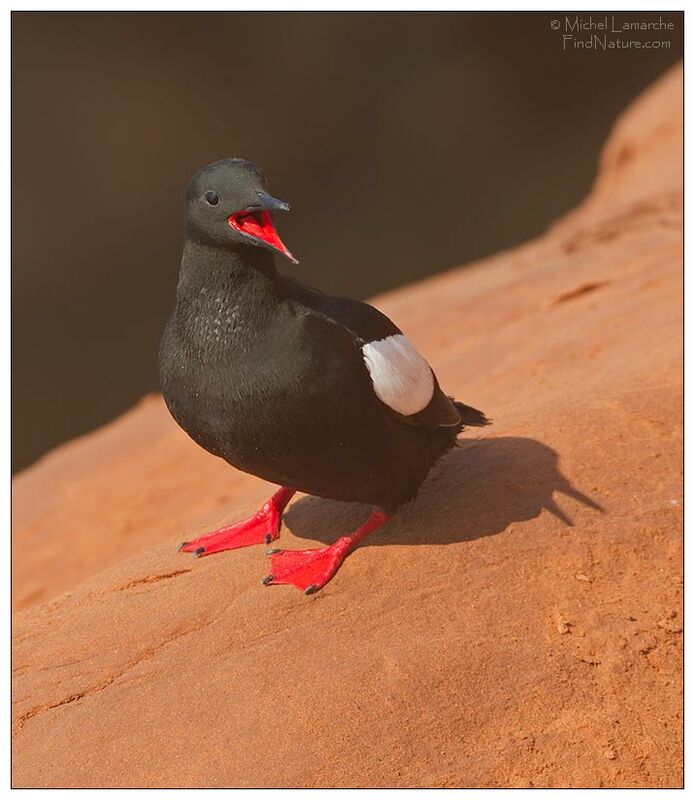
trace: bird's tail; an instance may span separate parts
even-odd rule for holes
[[[486,417],[484,413],[472,407],[457,401],[453,402],[459,412],[461,417],[461,422],[463,426],[470,426],[481,427],[491,424],[491,420]]]

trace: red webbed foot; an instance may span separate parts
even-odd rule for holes
[[[193,553],[196,558],[227,550],[263,543],[269,544],[279,537],[283,511],[296,490],[283,487],[271,497],[257,513],[246,519],[203,535],[190,541],[183,542],[179,547],[180,551]]]
[[[308,594],[312,594],[325,586],[335,574],[349,553],[365,537],[388,520],[388,515],[376,509],[367,521],[351,534],[340,538],[333,544],[324,548],[292,551],[288,550],[275,549],[268,551],[271,561],[271,572],[261,581],[264,585],[287,584],[292,585]]]
[[[291,584],[308,594],[312,593],[323,587],[334,575],[345,558],[348,551],[342,539],[332,545],[321,549],[312,549],[293,551],[277,550],[269,551],[271,558],[271,574],[262,579],[263,585],[282,584]]]

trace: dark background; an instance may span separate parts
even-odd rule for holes
[[[568,13],[76,13],[16,12],[12,14],[13,116],[13,469],[22,468],[53,445],[108,421],[157,384],[156,358],[160,334],[173,303],[182,238],[182,192],[191,174],[204,164],[225,156],[242,156],[258,162],[269,176],[271,192],[293,204],[293,213],[280,217],[280,233],[302,263],[292,269],[299,277],[326,290],[363,297],[463,263],[532,237],[581,199],[590,188],[599,150],[619,112],[647,85],[682,56],[682,14],[661,13],[677,30],[635,38],[669,38],[670,50],[562,51],[561,36],[550,25]],[[616,13],[616,20],[658,19],[657,13]]]

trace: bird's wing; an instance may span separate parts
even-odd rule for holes
[[[398,420],[406,424],[431,428],[461,426],[461,416],[452,399],[442,392],[432,369],[407,338],[389,318],[369,304],[353,299],[327,295],[292,278],[283,277],[285,294],[292,300],[320,315],[330,323],[339,325],[351,333],[362,353],[363,360],[376,395]]]

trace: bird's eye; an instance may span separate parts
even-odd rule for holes
[[[203,197],[207,204],[213,206],[217,205],[219,202],[219,195],[214,191],[210,190],[206,191]]]

